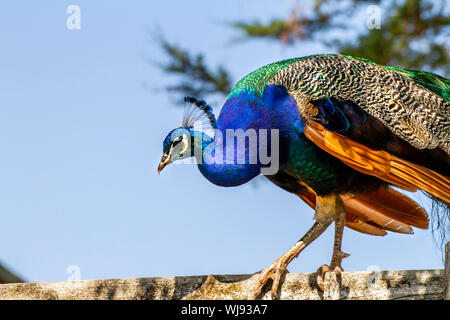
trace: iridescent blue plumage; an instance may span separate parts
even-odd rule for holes
[[[222,132],[222,140],[214,142],[228,146],[229,142],[226,132],[228,129],[235,130],[254,130],[257,140],[260,140],[261,129],[267,130],[269,136],[268,143],[264,148],[271,151],[270,134],[273,129],[278,130],[280,142],[280,166],[285,165],[288,157],[287,152],[289,144],[297,138],[303,127],[303,121],[295,106],[295,102],[287,93],[285,89],[275,86],[268,86],[261,96],[249,90],[245,90],[227,100],[222,109],[217,121],[217,129]],[[260,150],[263,146],[259,144],[253,152],[249,147],[249,142],[240,145],[235,141],[233,150],[235,163],[225,163],[227,158],[227,151],[230,152],[229,148],[224,148],[222,164],[208,164],[209,154],[205,154],[204,163],[199,165],[200,170],[206,178],[217,185],[226,186],[236,186],[247,182],[259,174],[262,167],[268,166],[259,161]],[[245,156],[245,164],[237,164],[236,160]],[[251,164],[249,158],[258,158],[257,163]]]
[[[311,101],[311,104],[317,107],[318,113],[314,118],[317,122],[321,124],[327,129],[338,132],[346,132],[353,126],[364,123],[368,115],[357,106],[351,102],[343,102],[333,98],[323,98]]]
[[[365,176],[351,169],[335,158],[323,151],[306,138],[303,133],[305,123],[297,108],[296,102],[287,92],[284,88],[274,85],[268,85],[261,94],[247,89],[234,95],[225,102],[217,121],[217,129],[223,133],[223,139],[214,143],[228,145],[226,129],[239,130],[254,129],[258,140],[262,128],[270,132],[275,129],[279,131],[279,170],[285,171],[295,179],[303,181],[315,190],[319,194],[324,194],[332,192],[338,189],[347,190],[352,189],[348,182],[353,177],[357,178],[363,183],[367,183],[377,179]],[[259,162],[251,165],[248,160],[251,156],[255,157],[260,153],[261,144],[255,151],[256,155],[252,155],[247,142],[245,146],[233,143],[234,160],[245,154],[245,164],[225,163],[227,158],[225,149],[222,164],[207,164],[210,159],[210,154],[203,154],[204,160],[199,166],[201,173],[212,183],[222,186],[237,186],[247,182],[257,176],[264,165]],[[341,126],[344,122],[347,127],[340,129],[347,129],[349,123],[355,124],[364,121],[364,114],[358,114],[348,105],[335,103],[336,106],[328,106],[328,110],[324,114],[324,119],[330,119],[328,126]],[[270,138],[266,148],[271,151]],[[326,118],[327,113],[333,116]]]

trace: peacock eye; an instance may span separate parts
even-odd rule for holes
[[[177,138],[173,141],[173,146],[175,146],[181,142],[181,139]]]

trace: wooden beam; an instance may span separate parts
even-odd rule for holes
[[[148,299],[246,299],[249,292],[256,282],[258,275],[211,275],[209,276],[188,276],[157,278],[91,280],[12,284],[6,284],[0,285],[0,299],[87,299],[91,300]],[[286,274],[278,299],[300,299],[327,300],[348,299],[365,300],[398,299],[420,300],[427,299],[440,300],[444,298],[444,270],[410,270],[406,271],[380,271],[344,272],[341,281],[337,281],[335,274],[327,272],[324,293],[317,290],[313,273]],[[267,292],[262,298],[269,299],[271,294]],[[448,267],[446,271],[448,276]]]

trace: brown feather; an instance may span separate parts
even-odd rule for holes
[[[378,236],[384,236],[388,233],[386,231],[376,226],[370,224],[362,220],[358,217],[354,215],[347,212],[346,217],[346,226],[356,231],[367,234]]]
[[[362,200],[355,195],[342,195],[341,197],[344,202],[347,211],[361,218],[365,221],[371,222],[380,228],[395,232],[404,233],[413,233],[411,226],[385,215],[386,211],[386,208],[381,208],[377,206]]]
[[[428,225],[428,220],[426,212],[412,200],[406,196],[390,188],[354,195],[341,195],[346,211],[346,226],[357,231],[368,234],[382,236],[386,235],[386,230],[403,233],[413,233],[410,224],[425,229]],[[297,195],[312,208],[315,209],[316,200],[316,196],[313,190],[303,183],[301,183],[304,187]]]
[[[363,193],[356,196],[361,200],[374,206],[380,209],[385,216],[415,227],[423,229],[428,229],[428,216],[425,210],[418,204],[410,198],[403,194],[391,188]]]
[[[450,178],[435,172],[420,165],[409,162],[392,155],[387,152],[374,150],[349,138],[328,130],[323,127],[314,121],[310,121],[305,127],[304,132],[306,137],[322,149],[334,156],[338,158],[349,166],[365,174],[375,176],[387,182],[406,190],[412,191],[420,189],[432,195],[445,203],[450,203]]]

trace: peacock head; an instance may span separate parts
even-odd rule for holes
[[[167,136],[164,140],[163,145],[163,155],[160,162],[158,166],[158,173],[160,173],[166,166],[174,161],[182,159],[189,157],[193,154],[192,149],[191,134],[189,128],[180,127],[172,130]]]
[[[195,142],[196,134],[194,130],[194,126],[202,123],[207,119],[208,126],[214,129],[216,128],[216,120],[211,107],[203,100],[192,97],[185,97],[186,106],[183,118],[182,126],[174,129],[167,135],[163,142],[163,154],[160,162],[158,166],[158,174],[169,164],[177,160],[185,159],[194,155],[196,144]],[[202,145],[200,141],[200,148]]]

